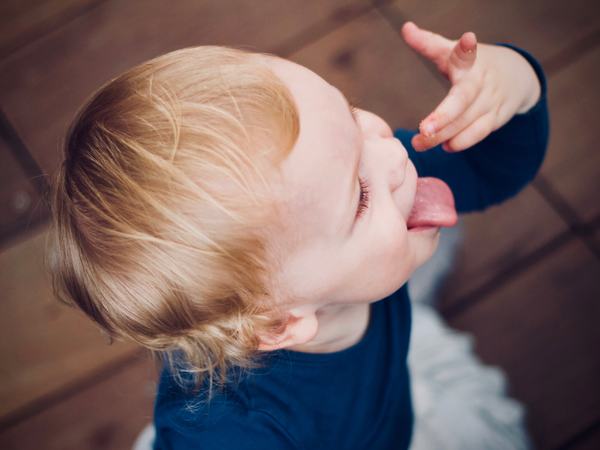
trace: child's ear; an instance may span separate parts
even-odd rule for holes
[[[318,322],[315,309],[310,307],[301,307],[290,310],[284,331],[277,335],[259,336],[260,342],[258,349],[264,351],[271,351],[289,347],[306,343],[313,339],[317,333],[318,329]]]

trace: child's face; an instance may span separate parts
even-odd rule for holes
[[[295,306],[310,304],[318,307],[336,303],[369,303],[385,297],[403,285],[414,271],[434,253],[439,235],[439,228],[407,230],[407,220],[415,199],[417,178],[416,170],[401,142],[395,138],[388,124],[378,115],[359,109],[354,119],[343,93],[309,69],[281,58],[269,57],[265,61],[290,89],[298,108],[300,120],[300,135],[290,154],[282,164],[283,190],[289,209],[288,225],[284,236],[276,236],[286,262],[279,278],[293,295]],[[370,199],[360,218],[356,218],[361,191],[359,176],[367,181]]]

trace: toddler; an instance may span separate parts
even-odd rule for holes
[[[545,79],[541,66],[529,53],[509,44],[479,44],[471,31],[454,41],[407,22],[401,30],[406,43],[435,64],[453,85],[446,97],[420,124],[420,131],[392,130],[381,117],[349,104],[341,92],[309,69],[276,56],[211,45],[179,50],[141,64],[101,87],[81,110],[68,133],[63,163],[53,182],[53,226],[57,257],[53,273],[54,292],[65,301],[78,306],[114,338],[129,338],[165,357],[154,411],[155,449],[406,449],[410,446],[413,421],[407,359],[412,317],[405,282],[435,252],[440,228],[455,225],[457,212],[480,210],[516,194],[534,177],[544,157],[548,135]]]

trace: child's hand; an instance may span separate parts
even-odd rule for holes
[[[471,32],[464,33],[459,40],[453,41],[442,36],[419,28],[413,22],[406,22],[402,28],[402,34],[407,44],[437,65],[439,71],[449,79],[452,85],[446,97],[421,123],[419,129],[420,133],[413,137],[412,144],[415,150],[425,150],[442,143],[442,147],[448,151],[460,151],[472,146],[506,123],[516,114],[526,112],[538,101],[541,91],[540,84],[532,67],[523,57],[513,50],[502,46],[482,44],[478,44],[475,34]]]

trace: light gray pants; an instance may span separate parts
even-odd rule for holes
[[[507,397],[505,378],[499,369],[483,365],[474,353],[470,336],[448,328],[442,321],[436,311],[427,305],[419,304],[413,306],[413,329],[409,359],[415,416],[415,426],[411,450],[512,450],[531,448],[524,425],[524,409],[518,402]]]

